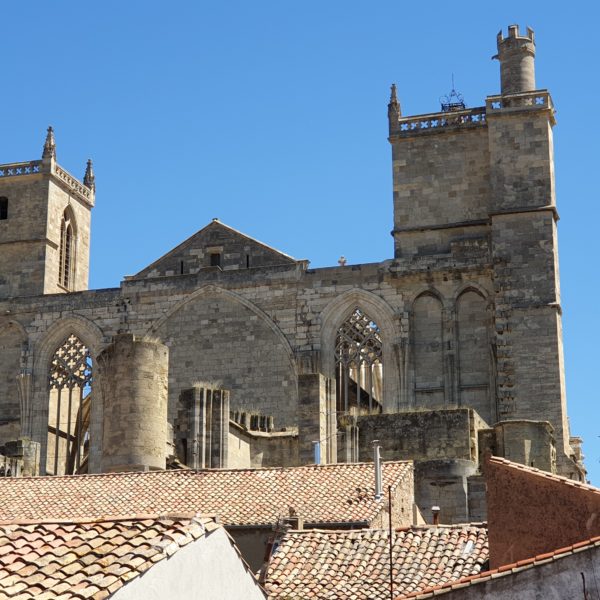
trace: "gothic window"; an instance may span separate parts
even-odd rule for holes
[[[445,405],[445,395],[443,361],[443,339],[442,304],[437,297],[429,293],[425,293],[418,297],[413,306],[412,331],[414,381],[414,395],[417,407],[430,409]]]
[[[337,411],[342,412],[348,412],[351,407],[355,407],[360,412],[380,412],[382,401],[382,384],[383,362],[382,341],[378,325],[360,309],[356,308],[338,330],[335,353],[336,365],[337,397]]]
[[[485,299],[477,292],[473,290],[467,290],[460,295],[457,302],[458,373],[458,386],[460,405],[474,407],[481,417],[489,423],[493,423],[497,419],[489,393],[490,367],[490,356],[488,334],[488,318]]]
[[[74,219],[68,210],[64,211],[61,223],[60,248],[59,273],[59,284],[66,289],[71,289],[74,270],[74,247],[75,243],[74,236]]]
[[[55,352],[51,361],[49,379],[50,392],[48,422],[48,441],[46,470],[47,474],[69,474],[83,472],[87,469],[87,458],[89,450],[89,433],[92,371],[91,359],[89,350],[76,335],[70,334]]]
[[[6,220],[8,217],[8,198],[4,197],[0,197],[0,220]]]

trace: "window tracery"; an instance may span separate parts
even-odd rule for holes
[[[89,426],[92,374],[92,364],[89,350],[76,335],[70,334],[56,351],[51,359],[49,378],[50,396],[48,422],[47,472],[54,474],[68,474],[81,472],[87,459],[89,440]]]
[[[359,412],[381,412],[383,361],[383,347],[379,325],[360,309],[356,308],[338,330],[335,349],[337,392],[337,410],[341,412],[348,412],[351,407],[357,407]]]

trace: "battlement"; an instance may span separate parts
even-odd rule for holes
[[[508,34],[507,38],[504,37],[502,29],[497,33],[497,42],[498,46],[507,40],[512,39],[516,39],[527,40],[531,42],[531,43],[535,43],[535,35],[533,30],[529,27],[526,28],[527,33],[525,36],[521,36],[519,30],[519,25],[510,25],[508,28]]]

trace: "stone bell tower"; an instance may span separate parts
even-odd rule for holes
[[[0,299],[21,296],[27,296],[85,290],[88,286],[91,210],[94,206],[95,184],[91,161],[88,162],[83,182],[78,180],[56,163],[56,147],[53,129],[49,127],[45,141],[41,160],[37,160],[0,165]]]
[[[489,424],[519,421],[548,421],[552,426],[556,449],[556,467],[559,473],[579,478],[576,441],[570,438],[566,407],[557,242],[557,220],[552,129],[555,124],[555,110],[548,90],[536,88],[534,31],[529,28],[522,36],[517,25],[510,25],[506,38],[501,31],[497,37],[497,58],[500,64],[500,93],[486,97],[485,106],[468,108],[463,104],[442,104],[441,112],[403,117],[394,86],[388,107],[389,139],[392,146],[394,198],[394,243],[396,260],[410,268],[424,263],[431,281],[451,279],[483,288],[491,316],[480,317],[487,322],[490,361],[490,398],[469,399],[467,384],[461,392],[461,382],[467,363],[461,371],[461,357],[469,348],[461,348],[452,314],[458,309],[450,304],[443,316],[445,343],[438,346],[451,381],[458,381],[458,393],[452,394],[452,385],[445,385],[445,399],[475,408]],[[526,448],[528,440],[519,440]]]

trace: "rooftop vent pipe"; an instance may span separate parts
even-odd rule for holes
[[[375,475],[375,500],[380,500],[382,497],[382,477],[381,462],[380,451],[379,440],[373,440],[374,461]]]
[[[314,458],[314,462],[317,466],[321,464],[321,445],[319,441],[313,441],[312,444],[313,444]]]

